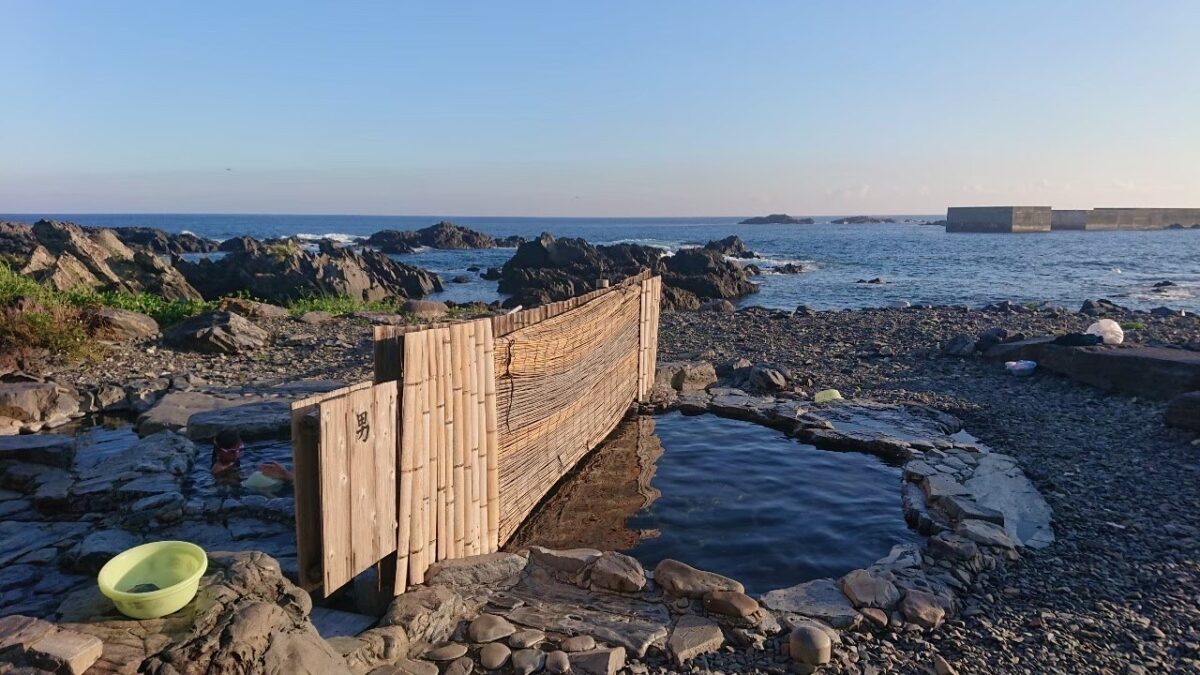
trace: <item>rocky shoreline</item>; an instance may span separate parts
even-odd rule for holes
[[[1200,318],[1180,313],[1132,311],[1092,301],[1078,311],[1000,302],[985,308],[920,307],[832,312],[745,310],[714,304],[705,311],[664,311],[660,333],[660,379],[653,408],[732,416],[783,429],[814,445],[887,453],[905,460],[904,515],[929,540],[923,551],[882,551],[880,563],[850,575],[749,598],[729,579],[690,595],[663,570],[649,571],[619,552],[540,550],[448,565],[447,581],[400,597],[376,628],[321,639],[312,626],[347,608],[346,597],[317,609],[283,577],[296,577],[290,498],[250,495],[215,497],[194,481],[199,443],[223,427],[237,429],[248,438],[286,439],[289,401],[370,376],[373,324],[441,320],[454,308],[418,302],[401,311],[301,314],[236,297],[195,328],[171,331],[110,311],[111,334],[98,360],[53,364],[38,372],[8,372],[0,388],[7,430],[71,432],[78,419],[112,415],[133,426],[129,448],[101,463],[79,465],[78,448],[60,433],[0,437],[1,595],[13,611],[61,622],[63,630],[36,624],[40,636],[93,635],[108,644],[118,635],[137,635],[146,663],[179,664],[180,653],[152,646],[163,632],[214,664],[233,657],[184,626],[133,626],[108,614],[65,613],[63,600],[98,611],[92,574],[108,555],[141,540],[146,529],[200,540],[207,550],[265,551],[215,558],[223,584],[252,598],[295,597],[292,610],[241,625],[234,614],[215,619],[218,632],[310,635],[254,655],[288,665],[281,672],[465,673],[496,663],[515,672],[649,673],[690,671],[879,673],[890,672],[1147,672],[1200,667],[1200,616],[1189,593],[1200,581],[1200,533],[1192,513],[1200,506],[1200,470],[1189,405],[1103,392],[1050,373],[1015,379],[982,353],[1030,337],[1081,331],[1099,316],[1125,324],[1127,341],[1193,353],[1200,347]],[[512,269],[545,281],[560,241],[527,242],[537,248]],[[754,255],[727,240],[695,254],[704,258]],[[837,388],[850,401],[825,407],[810,403],[815,391]],[[871,417],[891,433],[866,433],[839,412]],[[978,445],[945,437],[956,425],[954,415],[981,441]],[[101,672],[121,672],[106,650]],[[714,580],[707,572],[684,570],[684,578]],[[607,601],[600,616],[578,612]],[[1013,494],[1033,499],[1014,507]],[[1053,510],[1053,534],[1044,523]]]

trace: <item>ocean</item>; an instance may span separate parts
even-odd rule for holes
[[[815,225],[738,225],[739,217],[624,218],[182,214],[0,214],[0,220],[32,222],[43,216],[89,226],[146,226],[222,240],[236,235],[326,237],[348,241],[384,229],[417,229],[445,220],[497,236],[514,235],[533,237],[545,231],[560,237],[581,237],[593,243],[634,242],[673,250],[736,234],[769,265],[795,261],[808,271],[798,275],[768,274],[755,278],[762,291],[741,300],[741,305],[790,309],[802,304],[819,310],[885,307],[898,302],[977,306],[997,301],[1052,302],[1074,309],[1084,300],[1104,297],[1124,306],[1146,309],[1163,306],[1200,312],[1200,231],[1190,230],[1037,233],[1033,234],[947,234],[942,227],[918,224],[942,218],[938,215],[899,215],[895,224],[833,225],[837,216],[815,217]],[[496,284],[481,280],[466,268],[499,266],[513,254],[511,248],[475,251],[423,251],[396,258],[441,274],[448,287],[438,298],[457,301],[497,299]],[[459,274],[472,278],[465,284],[448,283]],[[1154,288],[1161,281],[1173,281],[1174,287]],[[886,281],[881,284],[855,283],[876,278]]]

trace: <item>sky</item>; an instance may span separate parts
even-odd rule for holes
[[[1102,1],[856,2],[788,1],[406,2],[0,0],[0,213],[176,212],[629,216],[940,213],[949,205],[1032,204],[1069,208],[1101,206],[1200,206],[1200,3],[1188,0],[1143,3]]]

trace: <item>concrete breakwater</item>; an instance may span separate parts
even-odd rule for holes
[[[1048,206],[992,206],[988,207],[951,207],[947,209],[946,232],[999,233],[1044,232],[1066,230],[1133,230],[1200,229],[1200,208],[1099,208],[1079,210],[1054,209]]]

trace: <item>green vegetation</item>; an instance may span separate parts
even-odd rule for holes
[[[398,299],[389,299],[377,301],[363,301],[344,296],[321,295],[304,298],[289,302],[287,308],[294,317],[312,311],[318,311],[327,312],[334,315],[342,315],[362,311],[374,311],[400,313],[400,307],[403,301]]]
[[[71,308],[82,309],[108,307],[139,312],[151,316],[161,325],[168,326],[216,307],[216,302],[197,300],[168,300],[158,295],[115,291],[87,291],[79,290],[63,292],[52,289],[18,273],[0,262],[0,306],[9,306],[19,298],[27,298],[43,308]]]
[[[1143,330],[1146,328],[1146,324],[1139,320],[1135,320],[1122,323],[1120,327],[1124,330]]]
[[[168,300],[160,296],[151,294],[107,291],[95,292],[72,291],[65,294],[69,303],[79,308],[96,307],[109,307],[142,313],[152,317],[162,326],[169,326],[206,311],[215,309],[219,302],[199,300]]]
[[[79,309],[69,304],[53,290],[17,273],[5,264],[0,264],[0,349],[14,356],[34,350],[47,350],[73,358],[84,356],[90,353],[87,325]]]

